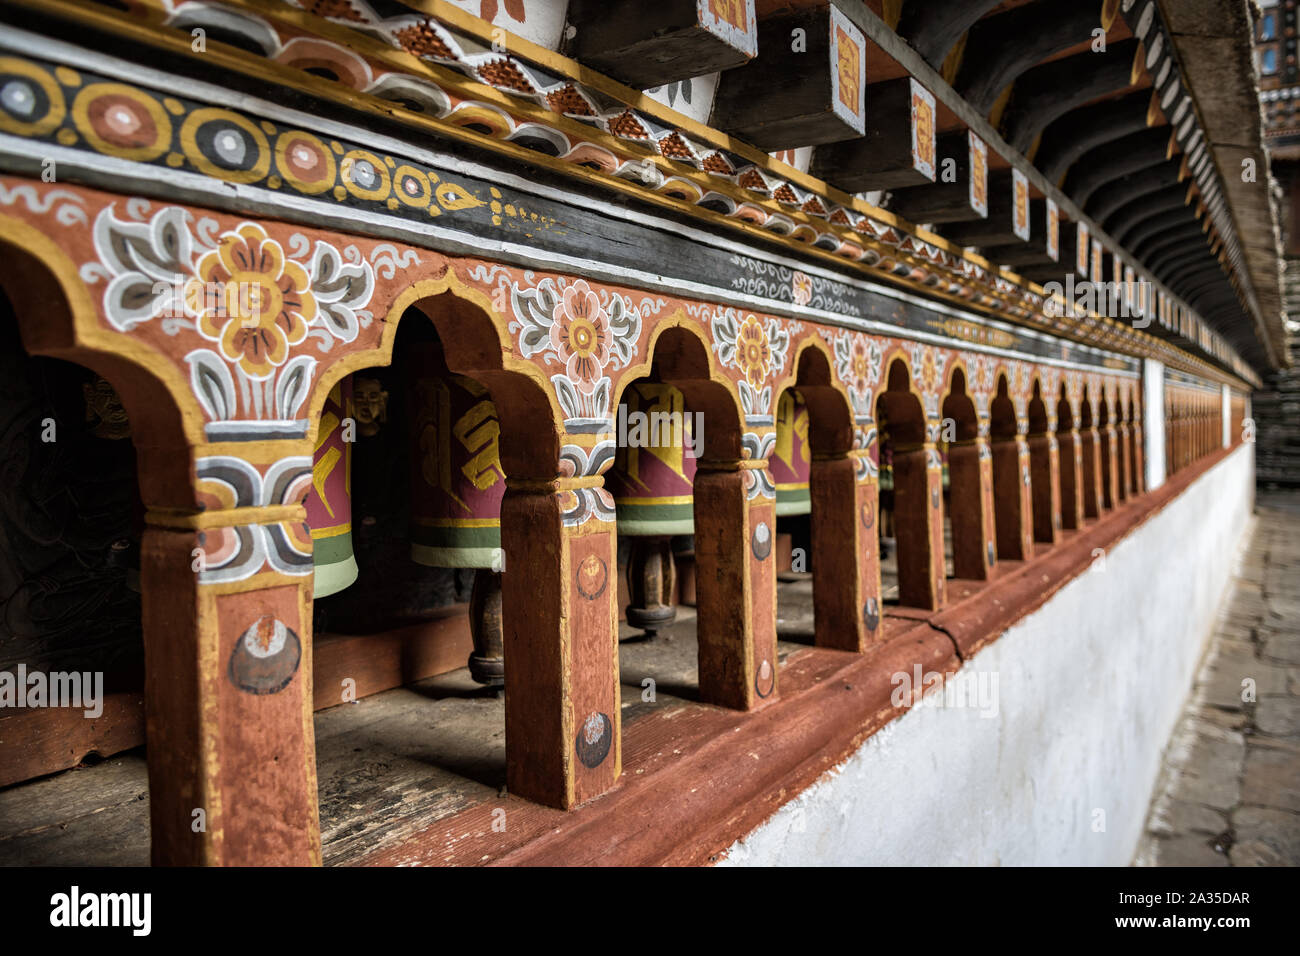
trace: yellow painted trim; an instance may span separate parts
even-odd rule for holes
[[[9,245],[32,256],[47,268],[64,294],[73,327],[57,331],[67,344],[38,350],[24,343],[29,352],[67,359],[94,367],[94,353],[129,362],[159,382],[175,402],[182,424],[183,438],[191,445],[198,445],[203,439],[204,417],[187,381],[171,361],[152,347],[127,334],[105,327],[90,291],[80,277],[78,268],[54,239],[26,221],[0,212],[0,245]]]
[[[176,509],[146,509],[145,522],[152,527],[182,530],[199,530],[218,527],[235,527],[259,524],[269,524],[284,521],[306,521],[306,508],[301,505],[277,505],[273,506],[246,507],[200,511],[184,511]]]

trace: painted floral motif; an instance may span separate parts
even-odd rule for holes
[[[613,498],[604,486],[570,489],[561,493],[562,520],[565,525],[572,526],[582,525],[591,519],[607,522],[615,520],[616,512]],[[565,445],[561,450],[559,466],[562,475],[569,478],[592,477],[602,474],[613,464],[617,444],[612,440],[602,440],[589,450],[577,445]]]
[[[878,476],[879,471],[877,463],[870,453],[876,447],[877,433],[876,425],[859,425],[854,427],[853,434],[853,451],[858,452],[865,452],[854,456],[855,478],[858,482],[863,482]]]
[[[586,280],[550,276],[535,283],[533,272],[524,272],[524,284],[514,283],[506,270],[488,270],[480,266],[471,270],[471,277],[488,282],[495,276],[498,290],[508,290],[513,318],[508,327],[512,335],[517,335],[522,357],[541,354],[547,364],[558,362],[564,365],[564,372],[551,377],[565,421],[608,421],[613,384],[606,370],[624,368],[632,361],[642,329],[644,315],[656,313],[666,305],[663,299],[644,298],[636,305],[631,298],[600,287],[593,289]]]
[[[1044,402],[1050,432],[1055,432],[1057,425],[1057,409],[1059,398],[1061,375],[1060,369],[1052,366],[1041,366],[1040,371],[1041,395]]]
[[[1017,417],[1023,423],[1027,421],[1028,413],[1028,403],[1032,393],[1032,382],[1033,368],[1029,363],[1016,360],[1013,365],[1014,377],[1011,384],[1013,389],[1013,398]]]
[[[314,317],[316,309],[306,268],[286,259],[283,248],[257,224],[247,223],[219,238],[217,248],[203,255],[196,268],[196,276],[185,285],[185,305],[188,312],[198,317],[199,332],[220,345],[221,354],[255,380],[265,380],[288,359],[290,347],[301,343],[307,335],[308,317]]]
[[[752,388],[760,388],[771,374],[771,349],[766,330],[760,320],[751,314],[745,317],[737,333],[735,362]]]
[[[910,346],[912,378],[924,397],[925,412],[928,419],[938,418],[940,396],[947,359],[947,352],[924,344],[914,344]]]
[[[773,317],[761,318],[751,313],[742,314],[731,307],[715,310],[710,321],[710,328],[714,338],[714,347],[723,365],[737,368],[742,376],[738,384],[743,412],[748,416],[763,416],[771,413],[772,395],[771,376],[784,370],[790,342],[790,330]]]
[[[396,247],[381,245],[372,250],[373,265],[352,245],[341,252],[329,243],[294,233],[285,245],[269,236],[262,225],[247,221],[223,232],[214,218],[199,219],[181,207],[167,206],[145,219],[152,204],[136,198],[128,202],[124,219],[111,204],[96,216],[93,233],[97,259],[82,265],[79,275],[90,286],[103,281],[102,310],[107,323],[118,332],[131,333],[156,320],[163,335],[195,343],[185,355],[193,391],[206,416],[209,439],[259,438],[259,427],[269,435],[305,434],[307,421],[298,417],[313,384],[317,361],[304,344],[311,340],[316,352],[327,353],[338,343],[351,343],[374,318],[366,308],[375,290],[375,268],[387,269]]]
[[[742,435],[742,457],[746,460],[762,460],[769,459],[776,446],[776,435],[774,430],[761,434],[753,432],[747,432]],[[750,469],[746,468],[743,472],[747,500],[761,496],[766,498],[775,499],[776,491],[769,469]]]
[[[806,307],[813,297],[813,283],[811,278],[806,274],[800,271],[794,271],[791,280],[791,288],[793,301],[797,305]]]
[[[578,279],[565,289],[555,307],[550,332],[550,343],[558,357],[566,363],[566,372],[572,382],[587,395],[593,394],[601,373],[611,357],[609,319],[597,296],[585,280]]]
[[[872,404],[873,390],[880,378],[883,360],[883,350],[877,341],[863,334],[844,331],[838,334],[833,342],[837,374],[848,390],[855,417],[868,421],[873,417]]]
[[[996,363],[992,357],[984,353],[962,352],[960,356],[965,364],[966,372],[966,390],[976,409],[979,436],[988,439],[990,430],[991,399],[996,387]]]
[[[214,527],[204,534],[200,583],[207,585],[244,580],[266,567],[280,574],[302,577],[313,573],[311,533],[304,522],[288,520],[277,523]],[[312,486],[311,457],[293,456],[278,459],[262,473],[258,467],[239,457],[222,455],[198,458],[195,463],[200,501],[210,510],[271,506],[301,503]]]

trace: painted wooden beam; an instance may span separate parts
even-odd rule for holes
[[[1057,231],[1056,258],[1050,253],[1048,241],[1048,222],[1047,199],[1032,199],[1030,203],[1030,236],[1028,240],[1022,240],[1018,237],[1004,244],[986,244],[981,250],[982,256],[999,265],[1018,266],[1050,266],[1059,260],[1060,236],[1059,220]]]
[[[1161,164],[1124,177],[1095,192],[1085,210],[1095,220],[1103,222],[1111,215],[1131,202],[1159,189],[1177,184],[1181,163],[1177,160],[1169,160]]]
[[[754,0],[656,0],[651,4],[640,0],[571,0],[568,7],[568,24],[573,33],[565,44],[562,52],[632,87],[646,88],[742,66],[756,55],[758,42]]]
[[[1202,291],[1203,284],[1199,279],[1204,276],[1211,276],[1226,283],[1226,277],[1218,263],[1206,248],[1205,253],[1198,252],[1189,254],[1169,264],[1166,271],[1174,288],[1185,298],[1191,293]]]
[[[1034,163],[1048,181],[1057,182],[1079,158],[1092,149],[1148,127],[1147,116],[1151,98],[1148,92],[1142,91],[1115,99],[1079,108],[1064,115],[1047,126],[1034,157]]]
[[[1130,87],[1134,79],[1135,59],[1141,47],[1137,40],[1129,39],[1110,45],[1104,53],[1088,52],[1048,62],[1027,70],[1016,81],[1010,102],[1002,118],[1002,131],[1008,142],[1021,153],[1026,152],[1040,132],[1051,122],[1074,109],[1100,97]]]
[[[1155,251],[1146,261],[1153,274],[1160,275],[1167,266],[1181,255],[1190,252],[1195,252],[1205,248],[1205,241],[1203,236],[1197,234],[1177,238],[1159,250]]]
[[[965,56],[955,84],[956,90],[979,112],[987,115],[1005,87],[1041,61],[1086,39],[1097,24],[1097,10],[1093,4],[1069,0],[1039,0],[1039,2],[1015,8],[1008,12],[980,20],[969,31]]]
[[[865,137],[816,147],[809,172],[850,193],[898,188],[935,182],[936,174],[936,105],[934,96],[913,78],[901,78],[867,86],[866,105],[869,114]]]
[[[1185,207],[1177,206],[1141,219],[1125,230],[1124,234],[1116,239],[1122,247],[1128,249],[1135,249],[1150,237],[1173,228],[1197,221],[1193,212]]]
[[[1184,299],[1204,293],[1212,286],[1223,288],[1231,292],[1231,287],[1219,263],[1207,250],[1195,249],[1178,256],[1162,268],[1163,273],[1176,283],[1180,294]]]
[[[1002,0],[926,0],[926,2],[904,4],[896,32],[905,40],[936,70],[940,70],[948,54],[965,33],[986,13],[996,7]]]
[[[1133,255],[1141,261],[1148,262],[1156,262],[1165,249],[1189,239],[1198,239],[1199,244],[1208,248],[1208,244],[1197,222],[1190,219],[1182,224],[1150,236],[1143,242],[1129,247]]]
[[[710,124],[762,149],[772,151],[857,138],[865,134],[866,41],[861,31],[832,4],[762,21],[758,29],[758,54],[748,65],[721,73]]]
[[[988,213],[986,217],[978,217],[973,214],[967,220],[943,225],[939,231],[944,237],[962,246],[996,246],[1025,241],[1024,236],[1033,234],[1035,226],[1040,234],[1046,231],[1043,219],[1035,222],[1023,178],[1014,170],[999,170],[989,176]],[[1024,194],[1018,198],[1024,207],[1017,205],[1016,181],[1023,184]]]
[[[1127,249],[1125,236],[1137,225],[1153,215],[1186,208],[1186,189],[1181,185],[1175,185],[1154,192],[1117,210],[1102,221],[1103,228]]]
[[[911,221],[921,223],[942,223],[966,221],[974,214],[986,216],[988,209],[988,173],[987,148],[982,140],[966,131],[956,131],[939,137],[937,153],[939,181],[931,185],[911,187],[894,191],[890,196],[889,209]]]
[[[1175,154],[1169,127],[1154,127],[1136,132],[1088,151],[1072,168],[1066,178],[1063,189],[1079,206],[1085,206],[1092,195],[1097,189],[1121,177],[1164,162]]]

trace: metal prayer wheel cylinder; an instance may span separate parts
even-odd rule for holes
[[[336,384],[329,394],[322,411],[313,457],[312,484],[305,502],[308,524],[311,530],[314,567],[313,598],[322,598],[345,589],[357,579],[358,570],[353,551],[350,477],[355,430],[352,377],[348,377]]]
[[[499,455],[500,421],[487,389],[470,378],[450,373],[436,344],[412,346],[412,432],[411,559],[431,567],[477,569],[470,604],[470,625],[475,649],[469,660],[470,675],[481,684],[501,684],[504,680],[501,623],[501,572],[505,570],[500,531],[500,514],[506,483]]]
[[[627,623],[652,635],[675,620],[674,584],[675,578],[670,537],[694,534],[693,487],[699,444],[694,415],[687,414],[683,393],[669,385],[643,382],[629,386],[618,411],[618,449],[606,483],[615,501],[619,534],[631,538],[628,577],[630,603],[626,610]]]
[[[786,389],[778,400],[776,420],[776,443],[768,465],[776,490],[776,516],[781,517],[811,514],[810,481],[812,455],[809,440],[809,415],[807,407],[794,389]]]

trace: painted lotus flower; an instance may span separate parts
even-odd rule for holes
[[[933,349],[926,347],[919,347],[914,353],[913,370],[917,385],[924,394],[928,395],[938,391],[941,371]]]
[[[198,330],[206,337],[219,343],[222,356],[238,365],[252,379],[265,380],[288,359],[291,347],[303,341],[317,310],[307,269],[286,257],[283,248],[258,225],[246,222],[236,231],[221,235],[216,248],[203,256],[185,290],[186,309],[198,317]]]
[[[578,279],[564,289],[554,309],[549,341],[560,359],[565,362],[567,375],[580,389],[588,394],[592,393],[611,357],[611,334],[609,318],[598,297],[585,280]]]
[[[736,344],[736,362],[747,382],[754,388],[760,388],[771,374],[771,352],[768,334],[761,321],[755,316],[751,314],[745,317],[737,333]]]
[[[856,338],[852,346],[849,367],[851,388],[860,394],[868,394],[879,372],[880,358],[879,354],[873,355],[871,346],[864,338]]]
[[[813,293],[813,284],[811,278],[806,274],[800,271],[795,271],[792,276],[792,297],[795,304],[805,306],[811,301]]]

